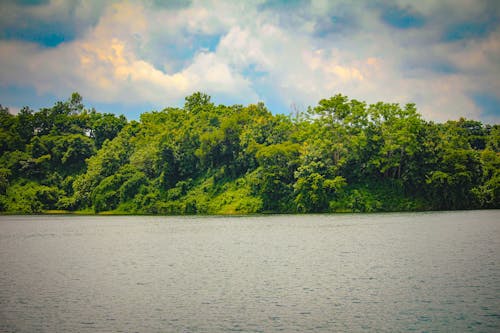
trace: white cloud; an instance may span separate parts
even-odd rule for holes
[[[1,41],[0,45],[2,74],[3,84],[34,85],[39,93],[51,93],[64,96],[76,90],[93,100],[104,102],[121,102],[128,103],[149,102],[161,106],[176,102],[194,91],[199,90],[236,96],[248,102],[248,97],[256,97],[249,88],[250,83],[211,53],[201,53],[195,56],[191,64],[179,72],[168,74],[156,68],[151,64],[137,57],[135,53],[140,44],[137,35],[147,35],[150,27],[143,7],[127,3],[112,5],[95,28],[81,39],[61,44],[55,48],[44,49],[32,43]]]
[[[0,84],[33,85],[38,92],[66,96],[72,91],[79,91],[87,99],[100,102],[152,103],[160,107],[180,103],[184,96],[200,89],[225,102],[248,103],[260,100],[280,100],[285,108],[293,103],[300,105],[315,105],[319,99],[339,93],[371,103],[380,100],[399,103],[414,102],[426,118],[441,121],[462,116],[481,119],[481,112],[470,97],[472,92],[484,92],[497,96],[500,89],[500,29],[485,37],[444,43],[440,38],[446,26],[467,19],[465,8],[476,21],[483,14],[486,8],[472,1],[430,3],[401,0],[395,3],[403,8],[411,7],[426,18],[423,28],[398,30],[380,21],[380,10],[373,4],[344,1],[313,1],[310,7],[286,11],[260,10],[262,2],[235,1],[223,2],[215,1],[193,1],[190,6],[171,9],[158,8],[138,2],[117,2],[107,6],[96,25],[89,25],[73,40],[53,48],[43,48],[32,43],[0,40]],[[39,13],[29,14],[44,17],[52,11],[68,14],[69,2],[52,0],[48,6],[38,8]],[[87,6],[83,2],[78,5],[82,11],[76,11],[83,22],[102,10],[95,4]],[[196,43],[202,36],[217,36],[219,44],[205,49],[196,48]],[[315,34],[320,22],[326,22],[321,34]],[[168,48],[176,52],[164,52]]]

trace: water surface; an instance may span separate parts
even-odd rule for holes
[[[463,212],[350,215],[318,215],[237,217],[125,217],[51,216],[0,216],[0,332],[240,332],[427,331],[500,332],[500,211],[470,211]]]

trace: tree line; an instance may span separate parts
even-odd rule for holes
[[[26,106],[15,115],[0,105],[0,211],[8,213],[74,212],[91,213],[164,214],[245,214],[269,212],[280,213],[368,212],[500,208],[500,125],[484,125],[479,121],[463,119],[438,123],[423,120],[414,104],[377,103],[369,104],[339,94],[321,101],[306,111],[288,116],[271,113],[263,103],[247,105],[215,105],[208,95],[198,92],[186,97],[183,108],[168,107],[161,111],[143,113],[138,121],[127,121],[126,117],[84,108],[80,94],[75,93],[66,101],[35,112]]]

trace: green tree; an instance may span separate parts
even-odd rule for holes
[[[294,173],[299,163],[299,145],[288,142],[278,144],[259,147],[256,157],[260,167],[256,170],[258,182],[255,184],[257,192],[262,198],[263,202],[263,209],[267,211],[282,212],[290,211],[292,208],[290,204],[293,194]]]
[[[114,114],[106,113],[102,114],[92,110],[90,114],[90,135],[95,141],[95,145],[98,149],[101,148],[105,140],[111,140],[118,135],[119,132],[124,128],[127,123],[125,116],[115,116]]]

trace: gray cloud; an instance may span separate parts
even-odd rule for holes
[[[43,1],[8,1],[0,3],[0,39],[17,40],[21,40],[29,42],[34,42],[46,47],[53,47],[63,42],[68,42],[81,37],[86,30],[96,25],[100,18],[108,3],[99,0],[77,1],[62,1],[47,0]]]

